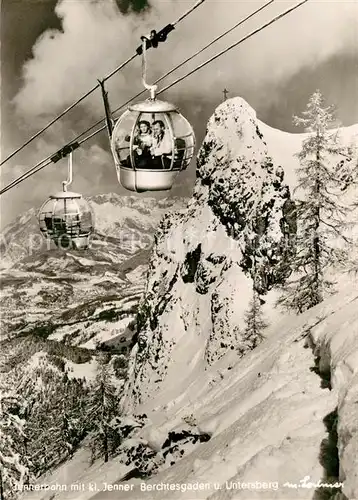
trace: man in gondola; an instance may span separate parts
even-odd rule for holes
[[[152,168],[157,169],[169,169],[171,165],[172,159],[172,142],[169,134],[166,132],[164,122],[161,120],[157,120],[152,123],[153,137],[153,143],[151,148],[152,158]]]

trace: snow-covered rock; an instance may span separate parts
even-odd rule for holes
[[[134,365],[133,376],[128,382],[127,407],[153,396],[160,384],[170,387],[174,382],[178,391],[190,384],[197,371],[205,369],[231,349],[246,351],[243,335],[243,314],[251,299],[253,284],[259,293],[265,294],[276,284],[280,283],[290,272],[288,262],[296,227],[289,187],[285,184],[283,167],[273,162],[252,108],[243,99],[235,98],[219,106],[209,121],[206,136],[198,155],[197,178],[193,195],[188,207],[163,217],[156,235],[145,296],[140,307],[139,349],[132,359]],[[182,379],[178,381],[178,369]]]

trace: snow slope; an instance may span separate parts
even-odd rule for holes
[[[138,407],[135,411],[148,413],[149,421],[134,437],[158,451],[170,431],[189,429],[212,436],[208,442],[195,445],[183,444],[184,457],[172,466],[165,462],[157,474],[148,480],[132,479],[127,483],[118,482],[130,469],[114,458],[109,464],[96,463],[90,468],[83,449],[73,459],[52,474],[41,478],[39,485],[64,485],[67,491],[56,493],[56,500],[74,499],[78,500],[115,498],[160,500],[177,498],[190,499],[205,498],[213,500],[240,499],[313,499],[316,488],[308,483],[325,482],[325,462],[321,457],[328,434],[322,419],[338,407],[340,417],[338,430],[340,442],[345,441],[340,447],[340,477],[344,484],[343,491],[348,499],[358,499],[356,440],[356,398],[358,387],[357,367],[358,345],[356,341],[358,330],[358,289],[352,286],[338,297],[334,297],[295,319],[285,318],[268,331],[268,339],[240,360],[230,352],[191,382],[179,398],[159,394],[154,401]],[[315,372],[315,355],[326,361],[331,375],[332,389],[321,387],[321,378]],[[106,484],[128,484],[132,491],[100,491]],[[31,492],[22,498],[49,500],[51,492]],[[163,485],[180,485],[181,491],[150,491],[150,487],[159,488]],[[84,491],[73,491],[75,483],[83,484]],[[240,483],[246,483],[246,489],[232,489]],[[193,491],[197,484],[208,489]],[[98,492],[89,491],[95,484]]]

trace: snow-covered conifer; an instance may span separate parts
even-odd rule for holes
[[[118,444],[118,437],[114,426],[112,425],[114,417],[118,416],[119,408],[119,399],[115,385],[113,383],[113,375],[111,367],[107,360],[103,360],[99,365],[97,374],[93,385],[90,390],[88,409],[87,413],[90,424],[90,429],[92,433],[91,443],[97,454],[99,454],[104,457],[104,461],[108,462],[110,454]]]
[[[264,319],[262,308],[262,300],[259,295],[254,288],[252,298],[249,304],[249,308],[245,314],[245,328],[244,332],[243,337],[245,341],[245,348],[252,350],[264,339],[263,332],[268,325]]]
[[[0,420],[0,449],[1,489],[4,500],[8,500],[17,498],[18,494],[29,480],[31,463],[27,453],[27,437],[24,431],[25,421],[24,417],[25,403],[23,399],[15,392],[1,391]]]
[[[332,292],[334,283],[330,280],[327,272],[331,266],[344,264],[346,257],[346,247],[349,242],[346,233],[346,217],[348,208],[341,202],[342,192],[342,181],[337,173],[337,166],[346,153],[346,149],[340,144],[339,133],[330,131],[335,119],[332,107],[324,107],[324,100],[321,92],[317,90],[310,98],[306,110],[302,113],[302,117],[294,117],[294,123],[298,126],[304,126],[309,136],[302,142],[302,149],[298,154],[300,165],[298,172],[299,181],[296,192],[300,198],[297,202],[298,233],[297,238],[297,251],[292,263],[293,275],[283,288],[283,293],[278,303],[288,309],[292,309],[300,313],[316,305],[322,301],[326,294]]]

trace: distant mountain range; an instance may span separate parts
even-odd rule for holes
[[[187,203],[184,198],[158,200],[113,194],[97,195],[89,199],[95,218],[95,232],[90,250],[82,251],[61,251],[43,238],[39,231],[34,209],[18,217],[1,233],[2,270],[0,275],[1,287],[0,306],[2,310],[1,324],[3,337],[12,337],[40,331],[42,336],[89,348],[121,334],[134,315],[138,301],[144,289],[146,274],[155,231],[163,213],[181,208]]]

